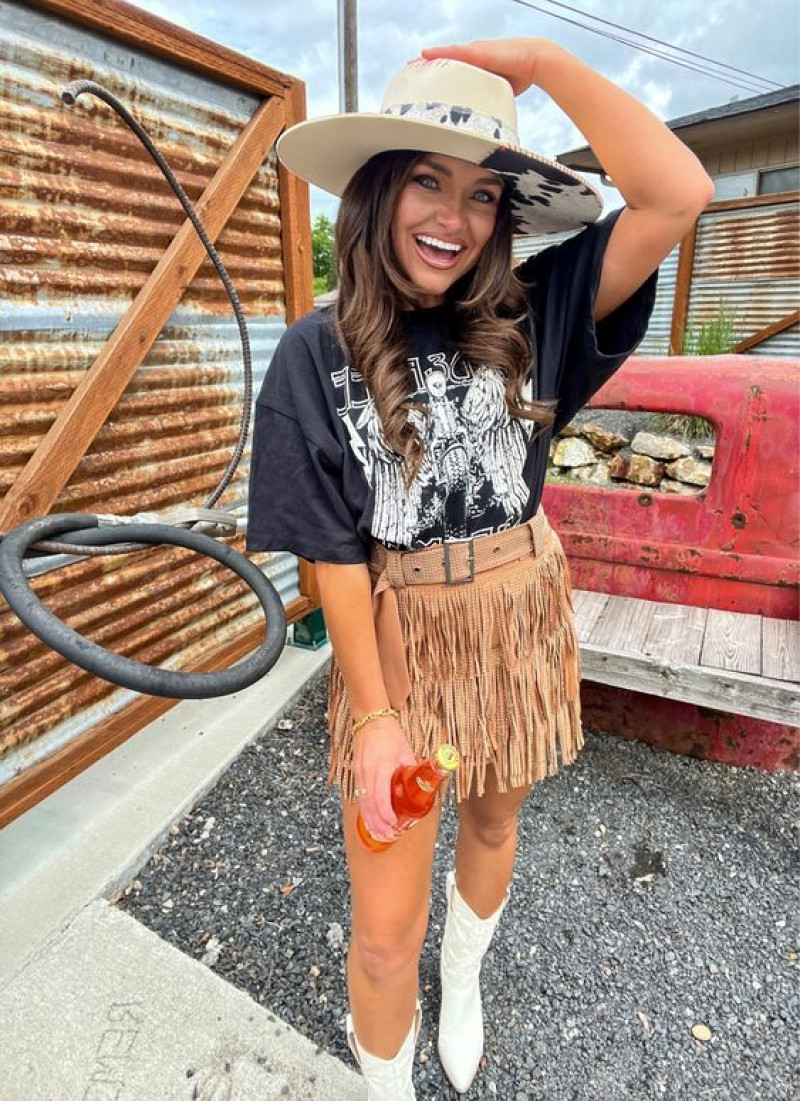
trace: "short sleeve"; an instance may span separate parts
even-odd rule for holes
[[[248,551],[288,551],[308,560],[347,564],[367,562],[368,554],[358,533],[356,520],[343,495],[342,447],[328,426],[328,415],[308,346],[303,339],[287,330],[274,355],[255,409],[248,497],[248,526],[246,544]]]
[[[606,247],[612,230],[623,208],[619,208],[564,242],[547,248],[518,267],[515,274],[532,285],[529,296],[536,321],[543,329],[543,368],[551,377],[539,378],[542,397],[551,395],[559,399],[553,433],[566,425],[635,350],[645,335],[655,302],[658,271],[654,271],[629,298],[596,324],[592,314]]]

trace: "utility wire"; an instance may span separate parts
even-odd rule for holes
[[[613,22],[556,0],[546,0],[554,6],[588,18],[666,47],[671,50],[708,62],[713,65],[730,70],[754,80],[770,85],[776,89],[783,86],[775,82],[726,63],[720,62],[690,50],[676,46],[647,34]]]
[[[700,65],[695,65],[659,51],[630,40],[586,24],[548,10],[526,0],[512,0],[524,7],[567,23],[577,26],[584,31],[590,31],[614,42],[620,42],[625,46],[631,46],[636,50],[659,57],[675,65],[690,69],[694,73],[699,73],[703,76],[709,76],[733,87],[753,92],[757,95],[764,95],[764,88],[759,88],[749,84],[745,84],[743,80],[733,80]]]
[[[612,40],[664,59],[695,72],[718,79],[732,86],[756,93],[763,94],[764,90],[745,83],[741,81],[733,81],[701,66],[697,66],[639,44],[630,40],[620,37],[549,11],[525,0],[512,0],[514,2],[537,11]]]

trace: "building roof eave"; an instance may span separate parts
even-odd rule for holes
[[[727,104],[669,120],[665,124],[695,151],[701,148],[756,136],[761,138],[797,125],[797,105],[800,100],[800,85],[791,85],[774,92],[742,100],[735,100]],[[590,173],[602,172],[602,167],[588,144],[556,155],[555,160],[575,170]]]

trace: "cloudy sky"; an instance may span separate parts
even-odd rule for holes
[[[666,120],[758,94],[599,35],[596,30],[631,38],[649,48],[669,53],[663,46],[597,22],[593,15],[783,86],[798,82],[798,9],[796,0],[661,0],[579,0],[571,7],[548,0],[531,0],[540,11],[511,0],[360,0],[358,7],[359,110],[378,110],[387,78],[423,47],[487,38],[529,36],[550,38],[645,103],[660,118]],[[137,6],[306,81],[309,117],[339,111],[337,60],[337,0],[140,0]],[[520,139],[523,145],[551,157],[587,143],[561,109],[535,86],[518,99]],[[323,212],[334,218],[338,200],[312,187],[312,216]],[[614,189],[602,188],[607,210],[620,205],[622,199]],[[727,79],[752,83],[748,78],[722,70]],[[705,61],[683,58],[696,65],[719,70]],[[574,26],[555,16],[576,20],[583,25]],[[771,85],[758,84],[759,91],[771,91]]]

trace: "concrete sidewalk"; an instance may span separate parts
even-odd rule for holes
[[[209,790],[243,748],[287,710],[330,656],[330,645],[312,653],[289,645],[263,682],[228,698],[182,702],[0,832],[0,1017],[4,1042],[0,1047],[0,1101],[266,1101],[286,1097],[304,1101],[364,1101],[363,1079],[201,964],[182,953],[108,902],[150,858],[175,822]]]

